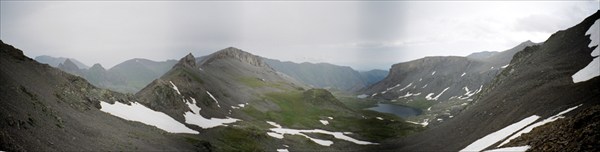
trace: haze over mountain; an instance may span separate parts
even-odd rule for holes
[[[481,51],[501,51],[527,40],[542,42],[556,31],[572,26],[598,9],[597,0],[584,1],[517,1],[499,2],[457,1],[417,1],[325,2],[303,1],[288,3],[270,1],[253,3],[241,2],[208,2],[204,1],[172,2],[107,2],[97,1],[82,3],[67,1],[54,2],[38,1],[34,2],[2,1],[0,12],[1,31],[0,38],[6,42],[23,48],[28,56],[48,55],[75,58],[89,65],[100,62],[106,69],[132,58],[142,58],[160,61],[179,58],[192,51],[197,56],[203,56],[228,46],[234,46],[263,57],[285,61],[321,63],[349,66],[360,71],[375,69],[388,69],[391,64],[414,60],[428,56],[462,56]]]
[[[176,62],[175,60],[168,60],[159,62],[145,59],[135,58],[136,59],[131,59],[117,65],[107,70],[101,64],[95,64],[90,68],[86,69],[82,69],[78,67],[74,59],[67,59],[63,62],[59,63],[56,67],[64,71],[84,78],[97,87],[108,89],[124,93],[135,93],[150,83],[150,82],[159,77],[170,69]],[[35,61],[38,61],[37,57]]]
[[[379,1],[375,2],[128,2],[14,2],[0,1],[0,24],[0,97],[0,151],[332,151],[600,151],[600,30],[600,1],[568,2],[410,2]],[[39,56],[48,65],[32,59],[26,55]],[[85,69],[79,61],[93,65]],[[66,56],[74,58],[56,58],[50,56]]]
[[[87,69],[90,67],[86,65],[75,59],[71,58],[58,57],[54,57],[46,55],[41,55],[43,56],[39,56],[35,57],[35,60],[41,63],[45,63],[51,65],[49,66],[58,67],[59,64],[63,63],[68,59],[75,64],[78,68],[83,69]]]
[[[335,89],[345,91],[349,91],[351,92],[356,91],[381,80],[387,75],[387,71],[379,70],[374,70],[362,72],[358,72],[350,67],[345,66],[341,66],[325,63],[317,63],[317,64],[305,62],[300,64],[288,61],[284,62],[272,59],[265,59],[266,63],[278,71],[286,74],[300,81],[313,86],[314,87]]]

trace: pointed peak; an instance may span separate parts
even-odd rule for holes
[[[95,64],[91,67],[90,66],[90,70],[96,70],[94,69],[105,71],[105,69],[101,64],[97,63]]]
[[[175,65],[178,65],[188,67],[194,67],[196,66],[196,62],[195,57],[191,54],[193,53],[189,53],[189,54],[179,60],[179,62]]]
[[[61,64],[59,64],[59,68],[60,67],[63,69],[74,70],[78,70],[79,68],[76,64],[69,59],[67,59]],[[62,68],[61,66],[62,64]]]

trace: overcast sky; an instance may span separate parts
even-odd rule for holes
[[[38,1],[22,2],[0,1],[0,39],[23,50],[28,57],[45,55],[75,58],[89,65],[100,62],[106,69],[131,58],[145,58],[153,60],[179,59],[190,52],[197,56],[203,56],[230,46],[264,57],[295,62],[325,62],[352,67],[359,70],[380,69],[389,69],[392,64],[430,56],[467,55],[473,52],[506,50],[526,40],[542,42],[555,32],[573,26],[598,10],[599,0],[589,1],[563,2],[557,1],[511,2],[441,2],[437,1],[417,2],[405,1],[389,2],[332,1],[328,2],[298,1],[283,2],[257,1],[244,2],[240,1],[220,2],[185,1],[173,2],[148,1],[144,2],[119,2],[111,1],[79,2],[72,1],[60,2]]]

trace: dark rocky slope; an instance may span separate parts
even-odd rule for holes
[[[582,104],[582,106],[570,113],[577,113],[597,104],[600,99],[600,76],[584,82],[573,83],[571,76],[592,61],[590,54],[595,47],[587,47],[591,40],[585,33],[600,16],[600,10],[579,24],[566,30],[559,31],[548,38],[544,44],[528,47],[514,55],[508,67],[504,70],[478,95],[473,104],[468,106],[461,114],[429,130],[409,138],[393,141],[382,147],[396,150],[449,151],[459,150],[476,140],[482,137],[532,115],[538,115],[545,118],[571,107]],[[531,149],[538,149],[535,144]]]
[[[126,103],[134,100],[132,96],[125,95],[94,87],[83,79],[51,67],[45,64],[41,64],[23,55],[22,51],[0,41],[0,120],[0,149],[10,151],[106,151],[125,150],[129,151],[136,150],[146,151],[155,150],[175,151],[194,150],[208,150],[209,147],[203,146],[201,141],[192,136],[184,135],[170,134],[154,127],[118,118],[99,110],[101,101],[113,102],[118,101]],[[194,139],[199,142],[191,143],[185,138]]]

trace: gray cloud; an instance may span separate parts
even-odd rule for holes
[[[598,1],[552,2],[413,2],[406,1],[392,2],[331,1],[327,2],[296,1],[288,2],[274,2],[270,1],[254,2],[235,1],[223,2],[184,1],[174,2],[151,1],[147,2],[76,2],[72,1],[62,2],[40,1],[26,2],[0,1],[0,39],[23,49],[28,56],[49,55],[77,58],[87,64],[100,63],[109,67],[128,59],[140,57],[156,60],[177,59],[190,52],[198,56],[205,55],[229,46],[234,46],[264,57],[296,61],[327,62],[343,65],[347,65],[363,70],[375,68],[388,69],[391,64],[434,55],[466,55],[473,52],[486,50],[497,51],[507,49],[525,40],[543,41],[554,32],[574,25],[598,9]]]

